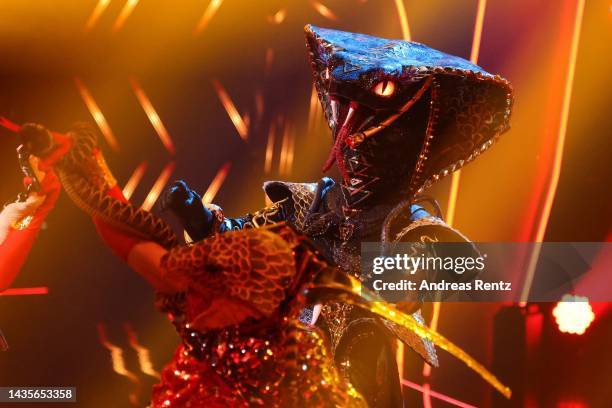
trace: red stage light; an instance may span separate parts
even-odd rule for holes
[[[558,325],[560,331],[564,333],[579,334],[579,335],[583,334],[593,321],[595,317],[593,310],[586,297],[575,296],[569,295],[565,295],[560,302],[558,302],[552,312]]]

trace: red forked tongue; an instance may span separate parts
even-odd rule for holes
[[[342,150],[348,137],[353,131],[357,122],[359,122],[356,112],[358,105],[356,102],[351,102],[349,110],[340,129],[336,135],[336,139],[328,157],[323,167],[322,171],[327,172],[336,161],[341,176],[345,182],[348,182],[348,176],[344,159],[342,154]]]

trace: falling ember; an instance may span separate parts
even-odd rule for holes
[[[241,138],[246,141],[248,137],[248,129],[243,119],[239,113],[231,99],[219,81],[213,78],[212,83],[222,104],[231,120],[236,128]]]
[[[119,31],[123,26],[128,17],[131,15],[134,9],[139,2],[139,0],[127,0],[119,15],[115,21],[114,26],[113,24],[112,31],[115,33]]]
[[[211,0],[207,8],[202,16],[198,22],[196,27],[194,31],[194,35],[201,33],[207,26],[210,21],[213,17],[221,5],[223,0]]]
[[[281,24],[285,19],[287,15],[287,13],[286,9],[281,9],[278,11],[273,15],[268,17],[268,22],[272,24]]]
[[[136,333],[129,323],[125,323],[124,328],[128,337],[128,341],[130,345],[137,353],[138,358],[140,366],[142,372],[148,375],[156,378],[160,378],[160,374],[154,369],[153,364],[150,357],[150,351],[146,348],[141,345],[138,341]]]
[[[126,183],[122,191],[124,196],[129,201],[135,190],[142,179],[146,170],[147,164],[146,160],[138,165]]]
[[[173,171],[174,171],[175,163],[172,161],[165,166],[142,204],[141,208],[147,211],[150,211],[161,194],[169,179]]]
[[[86,32],[90,31],[96,24],[98,20],[110,3],[110,0],[99,0],[87,21],[85,27]]]
[[[271,171],[274,148],[276,127],[274,123],[272,123],[269,130],[268,135],[268,139],[266,147],[265,159],[264,168],[265,173],[269,173]]]
[[[403,39],[407,41],[411,41],[411,35],[409,26],[405,7],[403,1],[405,0],[395,0],[397,10],[402,32]]]
[[[75,78],[74,81],[88,109],[94,120],[100,129],[105,139],[111,148],[115,151],[119,151],[119,145],[109,125],[96,102],[87,88],[79,78]]]
[[[137,98],[163,144],[170,154],[175,154],[175,149],[171,138],[168,132],[151,102],[142,89],[134,79],[130,79],[130,82]]]
[[[202,203],[211,203],[214,199],[221,187],[224,182],[231,167],[231,162],[226,162],[218,171],[214,178],[207,189],[202,198]]]
[[[45,295],[49,293],[48,287],[30,287],[28,288],[10,288],[0,292],[0,296],[16,296],[37,295]]]
[[[133,405],[138,406],[138,395],[140,391],[140,381],[137,376],[126,368],[125,361],[123,355],[123,350],[109,341],[106,334],[106,330],[104,324],[100,323],[97,326],[100,343],[107,349],[110,351],[113,370],[118,374],[127,377],[136,386],[136,390],[129,396],[130,401]]]
[[[337,20],[337,18],[335,14],[327,7],[321,3],[317,1],[313,0],[311,3],[315,10],[324,17],[330,20]]]

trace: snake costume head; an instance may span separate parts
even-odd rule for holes
[[[315,86],[328,124],[332,132],[334,144],[324,168],[328,169],[336,162],[342,177],[342,185],[347,207],[356,208],[412,197],[439,179],[458,169],[487,149],[499,135],[508,129],[512,100],[511,88],[508,82],[461,58],[443,53],[418,43],[398,40],[391,40],[360,34],[315,27],[308,24],[305,29]]]

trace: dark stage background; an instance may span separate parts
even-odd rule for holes
[[[233,216],[265,205],[261,185],[265,179],[316,180],[330,147],[330,137],[318,110],[311,107],[311,73],[306,57],[302,27],[307,23],[394,38],[404,36],[395,0],[324,0],[327,9],[312,1],[223,1],[203,30],[193,33],[209,2],[203,1],[128,0],[135,6],[128,16],[123,1],[41,1],[1,0],[0,5],[0,114],[19,122],[35,121],[62,132],[76,121],[93,121],[75,81],[77,77],[96,102],[118,142],[117,152],[101,139],[103,151],[122,186],[142,161],[147,168],[130,201],[141,204],[165,166],[176,163],[170,179],[183,178],[203,193],[226,162],[232,165],[214,200]],[[133,393],[139,406],[145,406],[155,377],[142,372],[136,352],[130,345],[127,327],[137,334],[139,344],[148,350],[154,370],[159,371],[179,341],[167,319],[154,310],[152,290],[103,246],[88,219],[62,195],[14,287],[48,287],[48,295],[0,296],[0,326],[11,347],[0,355],[0,385],[77,386],[79,407],[128,407]],[[530,241],[535,237],[558,134],[577,0],[499,0],[487,2],[478,64],[511,80],[516,90],[512,128],[492,150],[463,170],[454,224],[475,241]],[[610,125],[610,5],[603,1],[587,1],[584,11],[561,175],[545,238],[549,241],[604,241],[610,237]],[[596,320],[584,336],[560,335],[552,330],[530,363],[509,343],[502,355],[516,355],[517,368],[499,376],[516,388],[526,381],[538,385],[531,391],[535,406],[609,406],[612,364],[610,314],[606,305],[598,305]],[[469,59],[478,0],[426,1],[404,0],[411,39]],[[493,321],[500,304],[443,304],[438,329],[490,368],[493,360]],[[476,375],[441,351],[441,367],[431,374],[431,389],[475,406],[491,406],[491,391]],[[1,200],[10,201],[21,188],[13,135],[0,131]],[[175,155],[166,150],[135,94],[135,84],[146,94],[175,145]],[[246,140],[240,137],[211,81],[220,81],[249,128]],[[127,376],[113,371],[110,351],[101,344],[100,327],[123,355]],[[422,362],[407,352],[404,378],[422,384]],[[430,191],[446,210],[450,181],[445,179]],[[411,406],[423,405],[422,394],[406,386],[404,395]],[[89,20],[95,7],[109,3],[97,20]],[[497,336],[515,333],[503,323],[497,327]],[[271,133],[276,141],[267,162],[265,157]],[[433,407],[451,405],[433,398]],[[523,363],[539,367],[527,372]],[[551,312],[543,305],[548,321]]]

